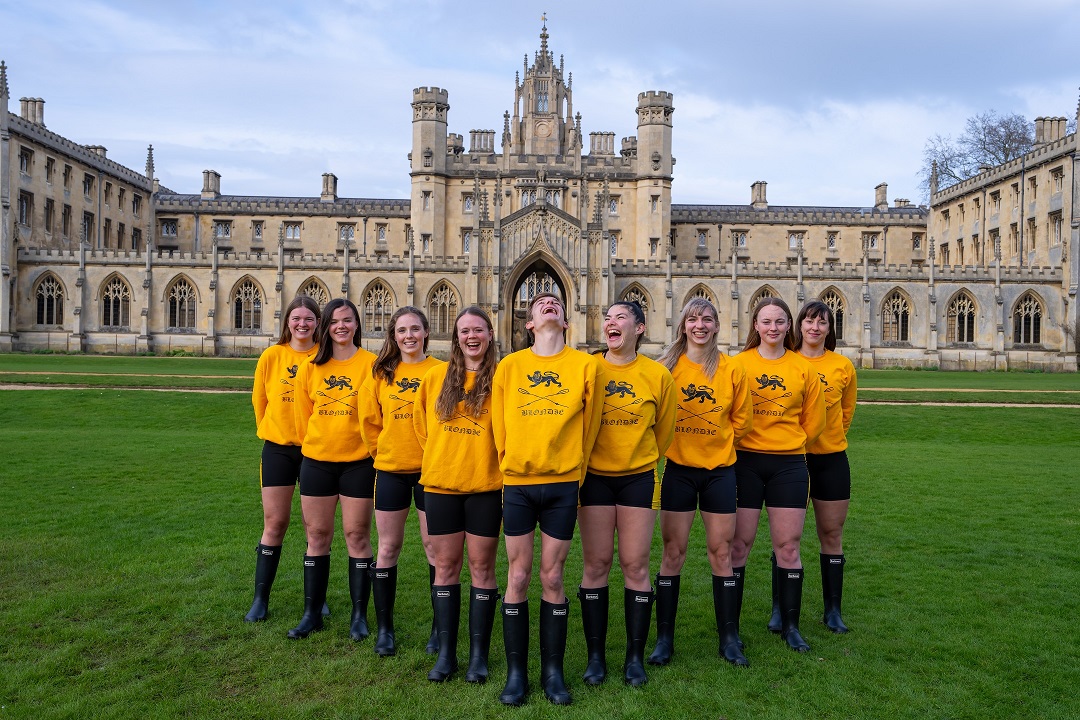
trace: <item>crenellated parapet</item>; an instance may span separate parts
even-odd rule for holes
[[[853,225],[880,226],[886,224],[902,224],[925,223],[929,213],[928,208],[915,206],[891,207],[883,209],[872,208],[807,206],[770,206],[766,208],[755,208],[750,205],[673,205],[671,211],[673,224],[694,223],[809,225]]]
[[[164,192],[156,196],[156,212],[161,213],[191,212],[227,214],[247,214],[295,216],[299,215],[320,216],[410,218],[411,202],[405,199],[375,199],[341,198],[326,202],[317,197],[281,197],[235,196],[224,195],[208,199],[198,194],[179,194]]]
[[[414,88],[412,105],[414,121],[423,120],[437,120],[445,123],[447,119],[447,113],[449,109],[448,96],[448,91],[437,87],[425,87]]]
[[[665,91],[647,91],[639,93],[637,107],[638,125],[659,125],[672,126],[673,102],[673,94]]]

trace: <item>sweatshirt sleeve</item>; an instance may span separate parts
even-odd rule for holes
[[[358,400],[358,409],[360,417],[361,436],[368,451],[372,458],[377,457],[378,441],[383,425],[382,409],[379,400],[379,381],[373,376],[369,376],[363,383]]]
[[[491,400],[491,422],[494,442],[501,466],[504,459],[506,450],[506,428],[504,412],[505,394],[505,380],[506,368],[512,360],[504,359],[497,367],[493,380]]]
[[[584,419],[583,456],[581,481],[583,481],[588,467],[588,461],[600,429],[603,409],[603,402],[597,392],[597,378],[599,370],[598,363],[590,355],[586,373],[583,415]]]
[[[817,373],[810,368],[807,368],[802,409],[799,422],[806,436],[805,448],[808,448],[813,445],[824,430],[826,425],[826,408],[821,381]]]
[[[252,398],[257,427],[260,426],[265,415],[268,402],[268,397],[266,391],[266,379],[268,359],[265,351],[259,358],[255,371]]]
[[[426,449],[427,441],[427,413],[428,395],[435,370],[428,373],[424,378],[417,393],[414,403],[412,418],[415,435],[419,444],[422,449]]]
[[[842,421],[845,437],[851,424],[855,410],[857,398],[857,374],[852,364],[850,372],[850,378],[845,388],[841,399]]]
[[[730,418],[735,444],[751,432],[753,419],[753,407],[750,392],[750,388],[745,369],[741,362],[736,361],[731,373],[733,388],[732,406],[730,413]]]
[[[297,375],[293,407],[294,420],[298,438],[301,445],[302,445],[307,433],[308,422],[313,411],[313,404],[309,390],[313,365],[310,361],[306,361],[300,364]]]
[[[653,430],[659,454],[662,458],[674,439],[677,399],[674,389],[674,381],[670,373],[665,370],[661,376],[661,392],[658,400]]]

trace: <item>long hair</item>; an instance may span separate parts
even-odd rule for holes
[[[298,295],[290,302],[285,311],[284,316],[285,320],[282,329],[277,345],[287,345],[291,343],[292,335],[288,321],[289,317],[293,311],[300,308],[304,308],[310,310],[314,316],[318,327],[321,317],[319,306],[313,298],[305,295]]]
[[[476,306],[469,306],[460,311],[454,321],[449,362],[443,383],[435,404],[436,415],[441,422],[447,422],[455,413],[457,404],[463,400],[466,412],[479,419],[486,399],[491,395],[493,378],[498,360],[491,319],[484,310]],[[464,390],[466,375],[465,358],[459,342],[457,325],[459,320],[467,315],[475,316],[483,320],[492,336],[475,377],[473,388],[468,393]]]
[[[686,353],[688,341],[685,327],[688,317],[705,314],[711,315],[719,327],[719,320],[718,313],[714,305],[706,298],[694,297],[684,306],[678,322],[675,339],[663,352],[658,359],[669,371],[673,371],[679,359]],[[720,352],[715,340],[706,350],[705,361],[702,366],[705,374],[711,381],[718,367]]]
[[[312,362],[317,365],[324,364],[333,357],[333,342],[329,336],[330,325],[335,311],[343,307],[350,308],[356,320],[356,328],[352,340],[355,347],[359,348],[361,344],[361,321],[358,309],[351,301],[345,298],[335,298],[327,303],[324,309],[318,326],[317,337],[318,350]]]
[[[744,351],[758,347],[761,342],[760,335],[754,326],[761,310],[767,306],[774,306],[781,308],[787,316],[789,326],[784,339],[784,347],[788,350],[795,350],[794,324],[792,314],[788,306],[780,297],[766,297],[761,300],[755,308],[751,318],[751,325],[746,342],[744,346]]]
[[[635,325],[638,324],[646,325],[646,316],[644,311],[640,304],[636,301],[630,300],[624,300],[613,303],[605,312],[610,313],[612,309],[618,306],[626,307],[634,318]],[[643,333],[635,337],[635,351],[639,349],[644,337]],[[600,350],[601,354],[606,350]]]
[[[834,351],[837,343],[835,332],[835,320],[833,311],[828,305],[819,300],[814,300],[807,303],[802,307],[794,325],[795,340],[793,349],[797,351],[802,348],[803,340],[801,326],[803,320],[807,318],[816,319],[824,317],[828,324],[828,330],[824,343],[826,350]]]
[[[393,313],[387,328],[386,338],[374,364],[372,370],[374,377],[383,379],[387,383],[393,382],[396,370],[401,361],[401,353],[395,338],[397,321],[404,315],[413,314],[419,317],[426,334],[423,344],[423,350],[426,355],[428,349],[430,334],[428,318],[423,311],[414,306],[403,306]]]

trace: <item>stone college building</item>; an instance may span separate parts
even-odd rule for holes
[[[546,25],[533,56],[514,77],[512,108],[503,114],[500,130],[449,131],[449,91],[423,86],[412,91],[411,197],[382,199],[340,197],[334,174],[323,174],[320,193],[309,197],[231,196],[219,172],[205,170],[200,194],[180,194],[157,184],[152,146],[142,172],[118,164],[100,146],[79,144],[46,127],[43,99],[24,96],[12,110],[7,67],[0,63],[0,265],[0,351],[47,349],[103,353],[188,351],[216,355],[256,354],[277,339],[285,306],[300,292],[319,300],[347,296],[361,309],[366,347],[378,346],[393,310],[405,304],[423,307],[432,322],[432,350],[444,356],[457,310],[475,303],[491,312],[503,353],[524,345],[524,309],[535,292],[553,289],[566,300],[572,345],[599,348],[603,311],[615,299],[636,298],[649,314],[646,352],[654,356],[671,338],[682,307],[694,295],[709,298],[720,311],[722,348],[736,353],[747,335],[751,309],[762,296],[782,296],[795,311],[806,299],[821,298],[837,312],[839,349],[860,367],[923,366],[970,369],[1040,368],[1076,371],[1077,288],[1080,241],[1080,154],[1062,116],[1036,119],[1036,148],[1022,157],[932,194],[930,208],[888,198],[885,183],[868,189],[866,207],[772,206],[763,181],[752,184],[746,204],[684,205],[673,203],[675,98],[662,90],[643,91],[636,97],[637,135],[587,130],[574,108],[571,76],[549,48]]]

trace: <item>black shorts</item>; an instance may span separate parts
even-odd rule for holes
[[[382,511],[394,511],[407,510],[414,502],[418,511],[425,511],[423,486],[419,484],[420,473],[400,473],[378,470],[376,480],[375,509]]]
[[[818,454],[807,453],[806,460],[810,478],[810,489],[809,494],[812,499],[827,501],[839,501],[850,500],[851,490],[851,476],[849,463],[845,450],[836,453]]]
[[[805,455],[793,455],[771,454],[737,450],[737,460],[734,466],[737,482],[738,507],[761,510],[762,506],[780,508],[806,508],[809,489],[809,480]]]
[[[708,469],[684,466],[669,460],[666,463],[661,491],[660,510],[678,512],[693,512],[700,507],[701,511],[722,514],[733,514],[736,509],[736,474],[731,465]]]
[[[438,493],[424,490],[424,503],[427,509],[428,535],[445,535],[463,532],[480,537],[497,538],[500,532],[502,519],[501,494],[498,490],[484,492],[455,494]]]
[[[508,536],[519,536],[532,533],[539,523],[541,532],[556,539],[568,541],[572,539],[577,517],[578,493],[578,482],[560,482],[534,485],[503,485],[503,516],[504,534]]]
[[[660,483],[655,469],[630,475],[609,476],[587,473],[579,493],[579,506],[614,506],[637,507],[655,510],[659,508],[660,494]]]
[[[282,445],[268,441],[264,441],[261,455],[260,472],[260,487],[274,487],[295,486],[299,478],[301,465],[303,458],[300,446],[292,445]]]
[[[354,498],[372,499],[374,494],[375,473],[372,458],[349,462],[327,462],[304,457],[300,472],[300,495],[327,497],[337,495]]]

